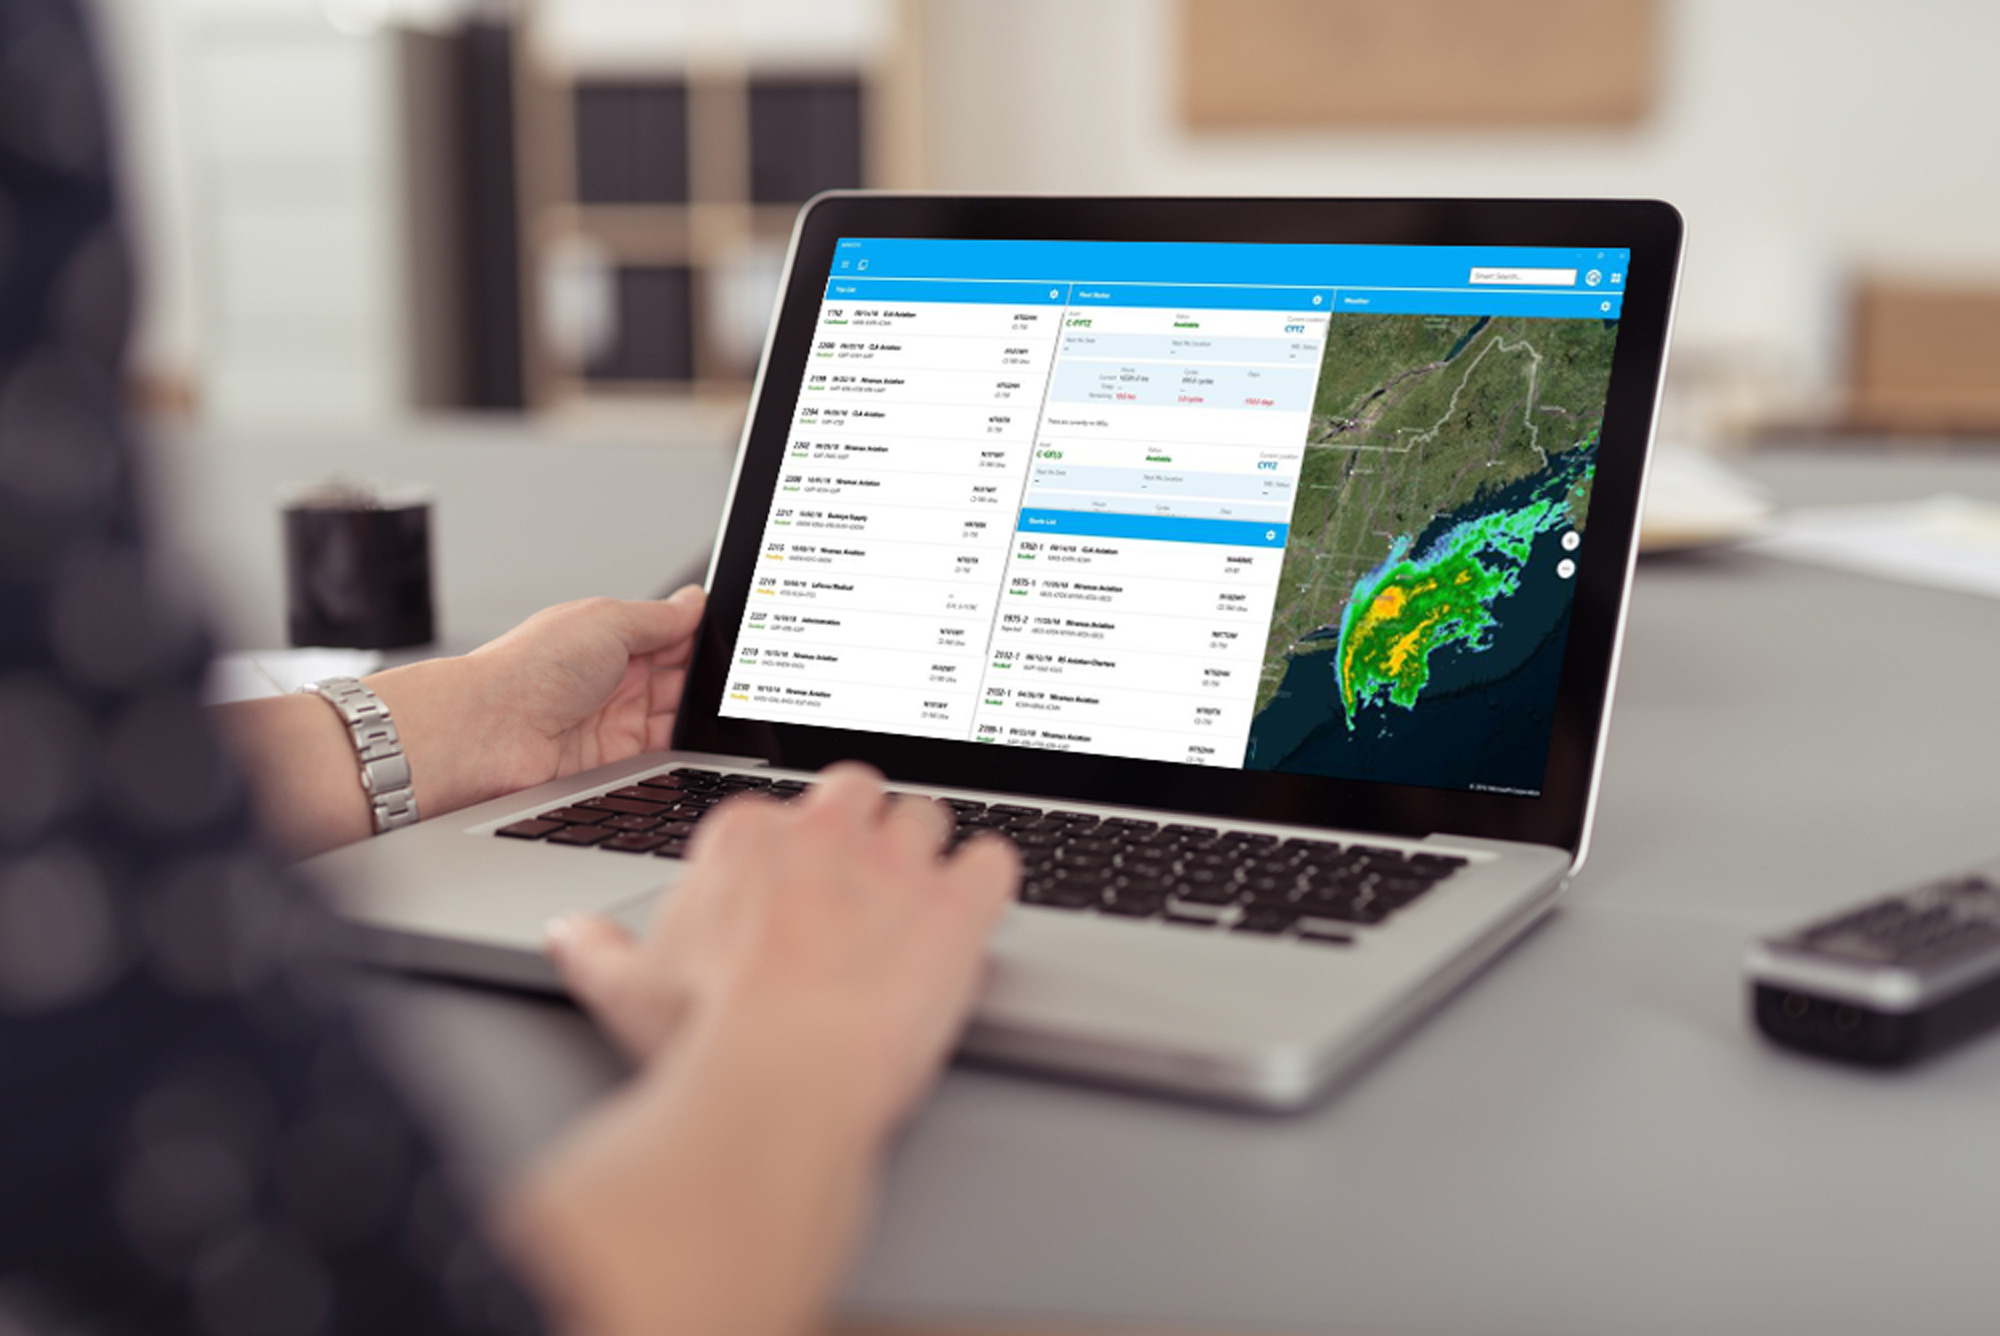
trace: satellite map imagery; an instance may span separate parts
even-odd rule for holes
[[[1345,313],[1331,319],[1244,765],[1248,767],[1415,785],[1532,794],[1541,790],[1568,623],[1617,331],[1616,321]]]

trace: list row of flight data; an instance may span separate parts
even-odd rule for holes
[[[764,536],[760,559],[772,567],[766,574],[803,573],[802,568],[844,574],[883,572],[940,579],[938,572],[958,571],[955,554],[974,551],[987,558],[1012,552],[1017,576],[1075,577],[1084,575],[1178,584],[1209,581],[1238,585],[1275,585],[1283,555],[1282,547],[1079,535],[1054,531],[1019,532],[1015,515],[922,506],[849,507],[781,504],[774,508]],[[992,567],[989,572],[997,585],[999,568]]]
[[[1043,403],[1037,395],[1017,400],[938,403],[890,398],[801,394],[793,421],[792,437],[826,442],[859,437],[881,440],[914,439],[933,442],[982,440],[1027,442],[1042,437],[1142,442],[1170,446],[1215,443],[1298,450],[1305,440],[1310,406],[1288,409],[1136,403]]]
[[[793,421],[793,434],[835,438],[846,435],[862,435],[883,439],[1032,441],[1041,411],[1040,398],[1018,403],[1001,402],[941,404],[808,396],[801,394]]]
[[[1323,312],[1134,305],[1032,306],[993,302],[941,301],[865,301],[837,299],[823,303],[813,346],[814,355],[826,354],[829,360],[858,359],[887,349],[880,346],[912,338],[993,337],[1023,336],[1057,340],[1130,337],[1163,339],[1170,343],[1145,345],[1168,350],[1152,355],[1173,356],[1175,347],[1205,354],[1232,341],[1271,340],[1286,346],[1279,354],[1256,360],[1316,362],[1325,341],[1329,317]]]
[[[885,404],[978,407],[995,404],[1028,406],[1039,411],[1045,399],[1050,405],[1145,405],[1191,409],[1235,409],[1296,414],[1309,414],[1317,381],[1312,368],[1067,359],[1057,363],[1052,379],[1040,367],[1003,371],[917,368],[809,369],[802,386],[800,404],[827,410]]]
[[[1266,461],[1244,460],[1251,470],[1212,471],[1156,465],[1094,466],[1037,457],[1029,467],[1030,492],[1049,490],[1134,498],[1165,497],[1231,500],[1282,505],[1287,519],[1296,486],[1295,470],[1281,468],[1278,460],[1270,460],[1268,469],[1260,466]]]
[[[946,406],[979,407],[996,404],[1020,406],[1037,413],[1045,397],[1047,374],[1045,366],[1018,371],[914,369],[842,369],[809,371],[802,384],[800,404],[828,408],[889,402]]]
[[[1052,325],[1049,330],[1030,334],[996,333],[906,333],[860,337],[818,338],[808,368],[808,376],[923,371],[950,371],[1018,375],[1026,374],[1045,375],[1056,348]]]
[[[1113,660],[1085,652],[1054,658],[998,650],[992,659],[813,646],[804,648],[744,644],[730,673],[728,695],[764,717],[872,730],[933,731],[940,736],[973,737],[976,724],[1015,723],[1149,731],[1222,740],[1247,738],[1256,678],[1255,664],[1242,671],[1243,682],[1204,677],[1201,673],[1235,674],[1234,669],[1183,661],[1149,661],[1120,673]],[[1162,674],[1161,667],[1185,669]]]
[[[1227,408],[1304,415],[1310,412],[1318,377],[1313,367],[1277,367],[1224,364],[1094,360],[1066,358],[1058,363],[1047,393],[1050,404],[1144,405],[1199,409]]]
[[[940,693],[916,693],[887,698],[877,691],[865,702],[838,688],[760,679],[732,681],[721,710],[725,715],[863,731],[1212,766],[1240,768],[1247,745],[1248,724],[1230,730],[1208,722],[1178,730],[1145,725],[1118,726],[1033,711],[979,710],[968,727],[963,709]],[[887,711],[857,718],[850,711],[871,706]]]
[[[1145,346],[1158,349],[1179,348],[1205,357],[1239,343],[1249,347],[1260,341],[1275,340],[1298,354],[1256,359],[1273,361],[1316,360],[1325,342],[1330,319],[1325,312],[1134,305],[1096,305],[1065,308],[1061,321],[1061,341],[1066,352],[1073,347],[1107,346],[1089,341],[1127,338],[1162,340]],[[1173,355],[1165,352],[1144,355]]]
[[[1255,481],[1258,496],[1275,480],[1290,485],[1300,468],[1305,450],[1297,440],[1280,447],[1203,440],[1183,443],[1123,439],[1109,436],[1061,436],[1044,433],[1031,444],[1034,468],[1133,470],[1170,476],[1197,475],[1204,484],[1227,477]],[[813,432],[794,434],[786,448],[786,465],[795,468],[816,464],[890,475],[997,473],[1016,474],[1025,467],[1029,446],[1017,440],[980,438],[958,439],[905,436],[875,438],[862,435],[825,435]]]
[[[1039,652],[1121,656],[1130,663],[1139,661],[1132,656],[1160,656],[1207,663],[1253,663],[1261,658],[1266,628],[1234,618],[1208,620],[1179,616],[1053,608],[1009,608],[998,618],[967,613],[945,614],[823,606],[804,607],[773,601],[754,601],[741,631],[744,645],[855,648],[888,647],[920,654],[985,653],[989,644]]]
[[[936,508],[1004,514],[1010,526],[1020,490],[1020,473],[974,471],[959,476],[943,473],[913,474],[807,463],[785,465],[780,473],[773,509],[812,506],[851,510],[861,507],[888,509],[905,507]]]
[[[1061,331],[1062,308],[1022,306],[983,302],[830,302],[823,305],[815,334],[813,353],[831,353],[835,361],[843,351],[851,355],[867,351],[866,345],[892,342],[911,337],[992,337],[1043,341],[1051,347]]]
[[[1170,616],[1265,626],[1275,599],[1271,581],[1246,576],[1172,581],[1152,573],[1132,576],[1005,562],[1004,553],[924,544],[856,544],[836,567],[790,553],[761,557],[749,583],[752,603],[770,597],[772,608],[837,608],[859,612],[921,612],[943,616],[993,616],[999,612],[1106,612]]]
[[[1171,731],[1145,727],[1082,725],[1069,721],[1052,722],[982,714],[975,725],[974,741],[1035,749],[1241,769],[1249,739],[1247,726],[1238,737],[1211,728]]]
[[[1301,367],[1317,371],[1323,354],[1323,325],[1309,335],[1295,334],[1222,336],[1176,330],[1172,332],[1123,332],[1094,329],[1065,329],[1058,343],[1064,359],[1132,360],[1175,363],[1232,364]]]
[[[1170,714],[1178,710],[1166,697],[1211,703],[1254,698],[1260,662],[1217,657],[1122,653],[1089,647],[1045,646],[1024,640],[996,642],[989,653],[910,650],[747,636],[738,646],[733,674],[746,680],[808,681],[819,686],[874,686],[907,696],[914,691],[983,692],[992,699],[1042,691],[1087,690],[1112,697],[1089,707],[1104,719],[1126,719],[1123,697],[1128,692],[1150,696]],[[1143,722],[1148,713],[1140,708],[1127,721]]]

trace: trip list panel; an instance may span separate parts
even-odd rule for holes
[[[1241,765],[1326,330],[1331,292],[1299,289],[1280,294],[1122,284],[831,282],[821,310],[722,708],[728,716],[1232,767]]]
[[[1039,416],[1055,351],[1066,289],[996,285],[995,300],[843,300],[831,294],[822,308],[751,590],[723,713],[772,720],[960,739],[969,735]]]

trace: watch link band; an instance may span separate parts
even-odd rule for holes
[[[299,690],[319,695],[331,704],[348,728],[358,760],[360,785],[369,798],[376,835],[416,823],[419,819],[408,761],[401,746],[399,734],[386,706],[374,691],[353,677],[340,677],[304,684]]]

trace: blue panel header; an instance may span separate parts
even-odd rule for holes
[[[1328,311],[1331,307],[1333,289],[1258,286],[1080,283],[1071,285],[1070,305],[1204,309]]]
[[[1587,286],[1622,291],[1630,253],[1625,249],[1466,246],[988,240],[925,238],[843,238],[837,242],[831,275],[906,278],[980,278],[1085,282],[1221,283],[1247,285],[1461,288],[1486,285],[1539,290],[1575,290]],[[1474,279],[1474,270],[1484,271],[1484,282]]]
[[[1398,290],[1349,289],[1337,291],[1333,309],[1337,312],[1361,312],[1455,316],[1477,315],[1618,320],[1623,304],[1621,293],[1585,292],[1523,292],[1503,290],[1468,289],[1455,292]]]
[[[1084,537],[1142,539],[1253,547],[1283,548],[1287,540],[1288,524],[1250,521],[1064,510],[1022,509],[1016,532]]]
[[[1062,306],[1068,300],[1070,285],[1066,283],[1033,283],[985,280],[969,281],[871,279],[853,280],[836,278],[829,281],[826,294],[827,301],[847,300],[873,302],[978,302],[1011,305]]]

